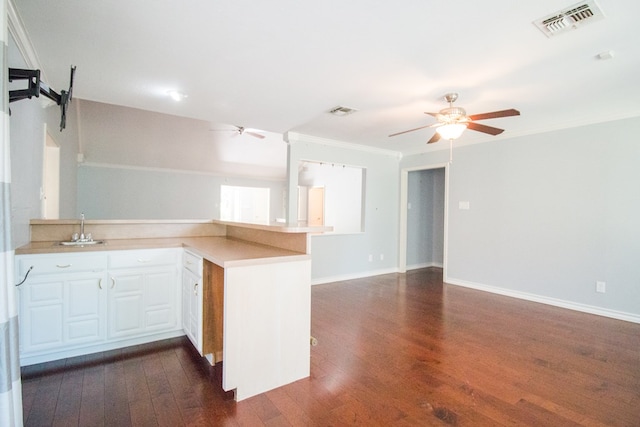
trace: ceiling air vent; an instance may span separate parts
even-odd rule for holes
[[[349,107],[339,106],[337,106],[328,111],[331,114],[337,116],[345,116],[353,113],[357,111],[358,110]]]
[[[588,2],[582,2],[568,7],[564,10],[554,13],[533,22],[548,38],[564,32],[578,28],[581,25],[603,19],[604,15],[597,3],[593,0]]]

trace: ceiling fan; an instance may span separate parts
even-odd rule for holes
[[[235,126],[234,125],[235,129],[211,129],[211,131],[218,132],[233,132],[237,134],[238,135],[244,135],[244,134],[252,136],[260,139],[264,139],[265,135],[262,134],[257,132],[253,129],[249,129],[241,126]]]
[[[391,137],[430,127],[436,128],[436,132],[427,143],[434,143],[438,141],[442,138],[450,140],[456,139],[462,134],[465,129],[469,129],[480,132],[492,135],[498,135],[505,130],[494,127],[478,123],[475,121],[497,118],[521,115],[519,111],[514,109],[510,109],[479,114],[467,115],[463,108],[452,106],[458,97],[458,93],[447,93],[444,98],[449,103],[449,107],[441,110],[437,113],[424,112],[438,120],[436,124],[427,125],[389,135]]]

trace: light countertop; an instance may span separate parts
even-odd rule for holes
[[[185,248],[201,256],[205,259],[224,268],[235,266],[310,259],[310,255],[303,253],[221,236],[219,237],[183,237],[161,238],[115,239],[107,240],[105,244],[80,247],[74,246],[63,246],[56,242],[47,241],[41,242],[32,242],[16,249],[16,255],[27,254],[62,253],[72,253],[161,248]]]

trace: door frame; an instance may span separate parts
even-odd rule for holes
[[[449,169],[450,163],[446,163],[425,165],[406,168],[401,169],[400,180],[400,208],[398,262],[398,269],[400,273],[406,273],[407,267],[407,254],[408,212],[408,174],[411,172],[444,168],[445,175],[444,184],[444,204],[443,257],[443,280],[447,279],[448,251],[448,230],[449,182]]]
[[[44,123],[43,138],[43,160],[41,190],[41,218],[48,219],[59,219],[60,211],[60,180],[61,150],[60,146],[55,140],[48,131],[47,125]]]

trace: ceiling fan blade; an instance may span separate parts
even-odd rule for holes
[[[466,128],[471,129],[479,132],[488,133],[486,134],[496,135],[501,134],[505,130],[473,122],[469,122]]]
[[[434,143],[440,140],[440,134],[436,132],[427,143],[428,144]]]
[[[396,133],[389,135],[389,137],[391,137],[411,132],[429,127],[433,126],[431,125],[427,125],[404,131]]]
[[[265,137],[266,136],[255,132],[249,131],[244,131],[243,133],[260,139],[264,139]]]
[[[495,118],[515,116],[520,115],[520,111],[513,109],[509,109],[505,110],[498,111],[485,113],[470,115],[469,118],[474,121],[479,120],[491,119]]]
[[[435,118],[438,118],[439,117],[439,113],[425,112],[423,113],[431,116]]]

